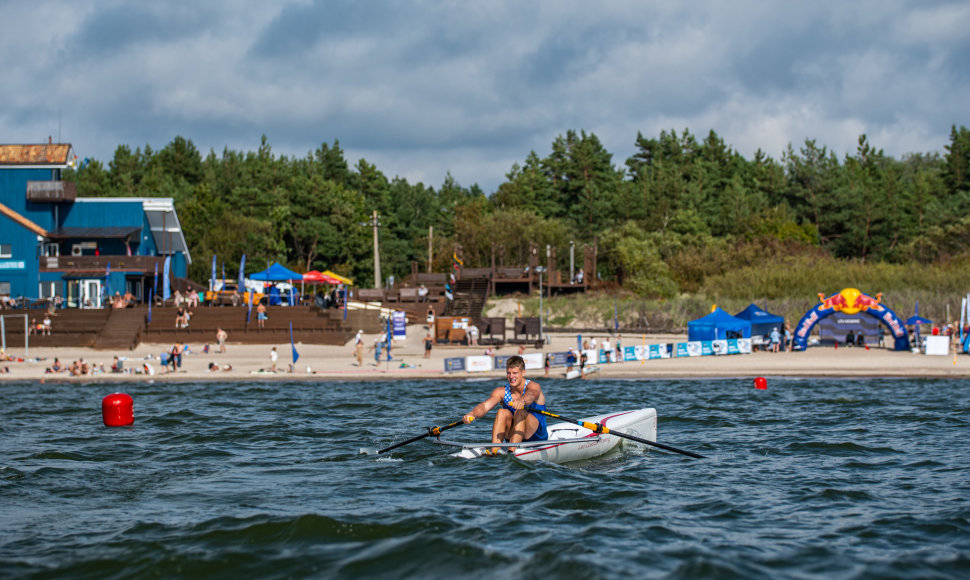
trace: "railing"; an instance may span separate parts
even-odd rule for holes
[[[26,197],[27,201],[38,202],[51,202],[74,201],[77,197],[77,188],[75,183],[60,181],[28,181],[27,186]]]
[[[105,272],[109,263],[112,271],[130,271],[153,272],[155,264],[159,264],[159,271],[164,262],[164,257],[150,256],[102,255],[98,256],[42,256],[39,260],[40,272],[56,271],[67,272],[75,271],[80,272]]]

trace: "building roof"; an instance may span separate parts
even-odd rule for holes
[[[54,143],[47,144],[0,144],[0,165],[7,166],[66,166],[75,161],[72,144]]]

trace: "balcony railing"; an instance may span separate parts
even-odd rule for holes
[[[28,181],[26,196],[27,201],[36,202],[46,202],[50,203],[68,201],[74,201],[77,197],[77,188],[75,183],[60,181]]]
[[[55,257],[45,256],[39,258],[41,272],[67,272],[92,273],[105,272],[110,262],[111,272],[121,272],[119,271],[154,273],[155,264],[158,264],[160,272],[164,261],[164,257],[150,256],[102,255],[98,256],[59,256]]]

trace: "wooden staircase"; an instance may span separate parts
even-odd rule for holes
[[[292,321],[294,341],[306,344],[345,345],[359,329],[371,334],[381,332],[383,328],[379,310],[349,310],[345,319],[343,310],[304,306],[268,308],[268,319],[264,328],[258,328],[255,310],[247,324],[247,307],[199,307],[194,309],[189,328],[176,330],[174,323],[176,312],[175,307],[153,307],[151,311],[152,321],[147,323],[148,309],[146,305],[116,310],[102,309],[61,309],[52,318],[52,334],[48,335],[30,333],[29,340],[30,347],[86,347],[110,350],[129,350],[144,342],[169,344],[179,341],[190,343],[215,343],[216,330],[221,327],[229,333],[229,343],[262,344],[284,344],[290,341],[290,325]],[[21,349],[24,343],[24,323],[21,317],[5,319],[5,338],[8,349]],[[30,325],[42,323],[46,311],[39,309],[3,310],[0,314],[26,314]]]
[[[368,333],[379,332],[382,327],[378,310],[348,311],[345,320],[343,310],[333,309],[322,309],[315,306],[299,306],[291,307],[275,306],[267,308],[267,318],[264,327],[259,328],[255,308],[247,320],[247,307],[201,307],[192,309],[192,316],[188,328],[175,328],[176,308],[154,308],[151,322],[147,324],[141,336],[142,342],[157,343],[216,343],[216,331],[221,328],[227,332],[229,343],[260,344],[282,344],[290,342],[290,326],[292,322],[293,341],[307,344],[344,345],[361,329]]]
[[[104,309],[69,309],[67,310],[57,310],[55,315],[51,317],[52,334],[29,334],[29,345],[33,347],[69,347],[73,346],[94,347],[99,334],[106,323],[110,312]],[[22,317],[5,319],[5,339],[8,348],[21,348],[24,343],[24,326]],[[42,323],[46,312],[42,309],[17,309],[13,310],[3,310],[0,314],[9,315],[19,315],[26,314],[31,324]]]
[[[454,300],[448,303],[443,316],[480,318],[482,314],[489,294],[489,282],[487,278],[473,278],[458,280],[455,286]]]
[[[132,350],[138,345],[141,334],[144,330],[146,323],[147,307],[142,308],[116,309],[110,310],[106,322],[99,333],[93,347],[100,349],[123,349]]]

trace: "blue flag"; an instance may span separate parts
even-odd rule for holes
[[[151,323],[152,315],[153,289],[150,289],[148,305],[148,309],[147,320],[148,323]]]
[[[153,284],[154,293],[157,294],[158,280],[158,265],[157,260],[154,265],[154,286]]]
[[[110,262],[108,262],[106,268],[105,280],[103,289],[104,295],[110,299],[111,294],[110,291]]]
[[[210,286],[210,290],[214,291],[216,288],[215,284],[216,282],[216,254],[213,254],[212,262],[211,267]]]
[[[250,290],[248,294],[248,301],[247,320],[246,318],[247,326],[250,322],[253,302],[253,299],[255,292],[254,290]]]
[[[170,278],[171,260],[171,256],[166,256],[163,266],[163,279],[162,283],[163,287],[162,289],[163,301],[167,301],[171,297]]]
[[[293,331],[292,322],[291,320],[289,324],[290,330],[290,334],[292,354],[292,360],[294,365],[298,361],[299,355],[295,347],[293,336]]]
[[[240,292],[244,291],[245,287],[245,276],[244,272],[245,268],[245,261],[246,257],[243,253],[241,260],[239,270],[238,291]]]
[[[221,265],[222,267],[222,289],[225,290],[225,282],[226,278],[225,271],[225,267],[224,260]]]

